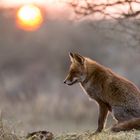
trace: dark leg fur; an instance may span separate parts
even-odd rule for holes
[[[134,119],[122,122],[117,124],[113,126],[111,130],[115,132],[126,131],[128,131],[134,129],[140,130],[140,118],[134,118]]]
[[[108,107],[106,106],[107,105],[102,102],[98,102],[99,104],[99,113],[98,124],[98,128],[95,133],[101,132],[103,130],[106,119],[108,112]]]

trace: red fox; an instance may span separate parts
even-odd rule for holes
[[[101,132],[103,130],[108,113],[109,112],[111,112],[114,117],[117,121],[117,124],[116,124],[110,129],[115,132],[123,131],[127,131],[133,129],[139,129],[140,131],[140,91],[133,83],[111,71],[109,68],[105,67],[98,63],[90,59],[74,53],[69,53],[70,59],[72,63],[71,64],[70,69],[68,75],[64,81],[64,83],[68,85],[72,85],[77,83],[81,83],[80,84],[84,90],[89,96],[89,97],[93,99],[98,103],[99,107],[98,127],[95,133]]]

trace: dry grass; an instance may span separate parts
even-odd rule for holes
[[[17,134],[13,133],[11,129],[9,129],[9,127],[4,126],[3,119],[2,121],[2,116],[0,113],[0,140],[23,140],[25,139],[21,137],[16,135]]]
[[[56,137],[52,140],[140,140],[140,132],[136,131],[132,131],[130,132],[123,132],[117,133],[103,132],[97,135],[92,135],[92,132],[86,132],[82,134],[65,134],[58,136],[54,136]],[[24,137],[20,137],[15,135],[17,134],[7,133],[3,132],[5,133],[0,133],[3,135],[0,135],[0,140],[42,140],[39,138],[35,137],[27,139]]]
[[[57,136],[59,135],[55,135],[53,140],[140,140],[140,132],[135,130],[129,132],[125,132],[113,133],[108,130],[106,131],[105,131],[96,135],[93,135],[93,132],[90,131],[84,132],[80,134],[76,133],[74,134],[64,134]],[[0,140],[43,140],[45,139],[42,139],[38,138],[35,136],[36,137],[31,137],[27,139],[23,136],[19,136],[11,131],[8,130],[7,127],[4,126],[2,119],[2,117],[0,117]],[[48,140],[46,138],[45,140]]]
[[[56,137],[54,140],[140,140],[140,133],[139,131],[123,132],[116,133],[112,133],[108,131],[107,132],[103,132],[97,135],[92,135],[92,132],[87,132],[83,134],[69,134],[68,136],[68,134],[61,136]]]

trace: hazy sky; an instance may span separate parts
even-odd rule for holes
[[[42,4],[54,4],[54,5],[59,1],[57,0],[0,0],[0,4],[7,6],[14,6],[27,3],[31,3]]]

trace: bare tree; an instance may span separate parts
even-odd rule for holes
[[[94,20],[107,20],[114,21],[115,24],[114,25],[111,29],[125,33],[123,32],[125,32],[128,37],[132,39],[131,42],[131,46],[138,46],[140,43],[140,27],[139,29],[140,23],[140,0],[70,0],[68,4],[72,7],[75,13],[76,17],[76,18],[81,19],[88,17],[92,18]],[[128,42],[130,46],[130,39]]]
[[[140,0],[71,0],[68,4],[73,8],[74,8],[75,13],[80,16],[85,16],[92,15],[92,16],[96,14],[101,15],[102,15],[102,18],[112,18],[116,19],[125,18],[138,18],[140,14]]]

